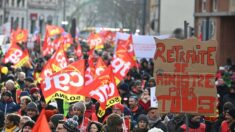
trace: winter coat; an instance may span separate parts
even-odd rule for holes
[[[19,105],[18,105],[14,102],[13,101],[12,99],[8,101],[1,101],[0,104],[0,109],[4,114],[5,115],[8,113],[13,113],[18,111],[19,107]]]

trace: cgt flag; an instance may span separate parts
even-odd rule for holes
[[[97,100],[100,104],[100,106],[99,110],[97,114],[100,118],[101,117],[105,114],[105,110],[113,105],[114,105],[121,102],[121,98],[118,91],[114,78],[111,67],[109,67],[99,76],[91,83],[86,86],[85,87],[85,88],[78,91],[78,94],[93,98]]]
[[[5,55],[3,59],[3,63],[9,63],[9,62],[13,63],[15,68],[23,66],[25,63],[29,61],[29,55],[27,50],[25,48],[24,52],[17,44],[13,43],[12,43],[9,49]]]
[[[117,49],[116,54],[113,58],[111,62],[111,64],[115,78],[115,79],[117,86],[120,82],[126,75],[130,69],[136,65],[135,61],[133,59],[130,55],[125,47],[121,46],[118,47],[121,47]]]
[[[84,78],[85,62],[84,60],[80,60],[73,63],[67,67],[58,72],[55,73],[48,77],[47,77],[42,81],[41,86],[43,94],[47,103],[53,98],[58,98],[68,102],[82,101],[84,98],[84,97],[77,94],[79,90],[83,89],[84,85]]]

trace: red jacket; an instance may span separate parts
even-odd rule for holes
[[[223,121],[221,124],[221,132],[229,132],[229,125],[227,121]]]
[[[206,125],[204,123],[200,123],[200,126],[196,129],[190,128],[189,126],[189,131],[187,132],[206,132]],[[186,132],[186,124],[184,124],[179,128],[183,129],[183,132]]]

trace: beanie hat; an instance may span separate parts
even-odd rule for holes
[[[138,116],[137,122],[144,121],[147,123],[148,123],[148,120],[146,115],[142,114]]]
[[[33,102],[31,102],[27,105],[26,109],[29,110],[29,109],[32,110],[38,111],[37,105]]]
[[[28,77],[24,80],[30,82],[31,83],[35,82],[34,81],[32,77]]]
[[[3,95],[11,97],[12,95],[13,94],[9,91],[7,91],[3,93],[2,96],[5,96]]]
[[[128,90],[129,92],[129,86],[125,83],[123,83],[119,85],[119,89],[120,89],[127,92]]]
[[[23,124],[22,131],[26,126],[30,126],[28,127],[33,128],[35,124],[36,123],[32,120],[27,121],[24,125]]]
[[[35,87],[30,90],[30,94],[32,94],[36,92],[40,92],[39,88]]]
[[[9,74],[8,76],[7,74],[7,80],[11,80],[14,81],[15,80],[15,76],[13,74]]]
[[[20,97],[26,96],[30,96],[28,92],[29,91],[23,91],[20,93]]]
[[[58,127],[57,126],[60,120],[63,120],[64,118],[63,114],[56,114],[52,116],[51,117],[50,119],[54,126],[54,127]]]
[[[120,125],[123,123],[123,120],[120,115],[114,113],[110,115],[109,114],[107,121],[107,125],[111,127],[115,126]]]
[[[83,113],[86,111],[86,108],[84,103],[82,102],[76,102],[73,106],[73,110],[75,108],[79,110]]]
[[[235,119],[235,109],[233,108],[229,110],[228,113],[231,117]]]
[[[113,107],[111,108],[116,109],[120,109],[123,114],[124,110],[124,106],[121,104],[120,103],[113,105]]]
[[[227,112],[234,107],[232,103],[230,102],[226,102],[223,106],[223,112]]]
[[[80,132],[78,128],[77,129],[78,123],[78,116],[72,116],[74,117],[70,118],[64,122],[63,127],[64,125],[64,128],[70,132]]]

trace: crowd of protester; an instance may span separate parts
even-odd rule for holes
[[[35,49],[30,51],[31,60],[30,64],[26,64],[20,68],[13,68],[11,64],[1,64],[1,85],[0,118],[0,130],[6,132],[30,132],[35,124],[42,109],[45,109],[48,123],[52,132],[105,132],[178,132],[185,132],[188,128],[190,132],[219,132],[235,132],[235,69],[230,60],[227,65],[219,68],[215,81],[218,93],[218,115],[208,117],[199,115],[183,114],[175,114],[171,113],[165,114],[160,114],[158,111],[158,107],[152,107],[150,103],[150,88],[157,86],[153,74],[154,64],[153,59],[147,59],[143,58],[138,61],[139,66],[131,69],[126,76],[120,83],[118,87],[119,92],[122,99],[120,103],[113,106],[107,109],[105,115],[101,118],[97,118],[96,113],[100,105],[94,99],[86,97],[85,101],[71,103],[68,109],[68,113],[65,113],[62,100],[58,99],[47,104],[46,104],[40,88],[40,84],[37,83],[37,78],[34,78],[36,73],[40,73],[49,56],[43,57],[38,49],[39,44],[35,44]],[[113,47],[107,44],[102,51],[95,51],[95,57],[101,56],[106,64],[109,65],[113,55]],[[66,52],[70,63],[76,60],[76,55],[72,52],[76,45],[75,44]],[[88,59],[88,54],[89,48],[84,44],[82,44],[84,59]]]

